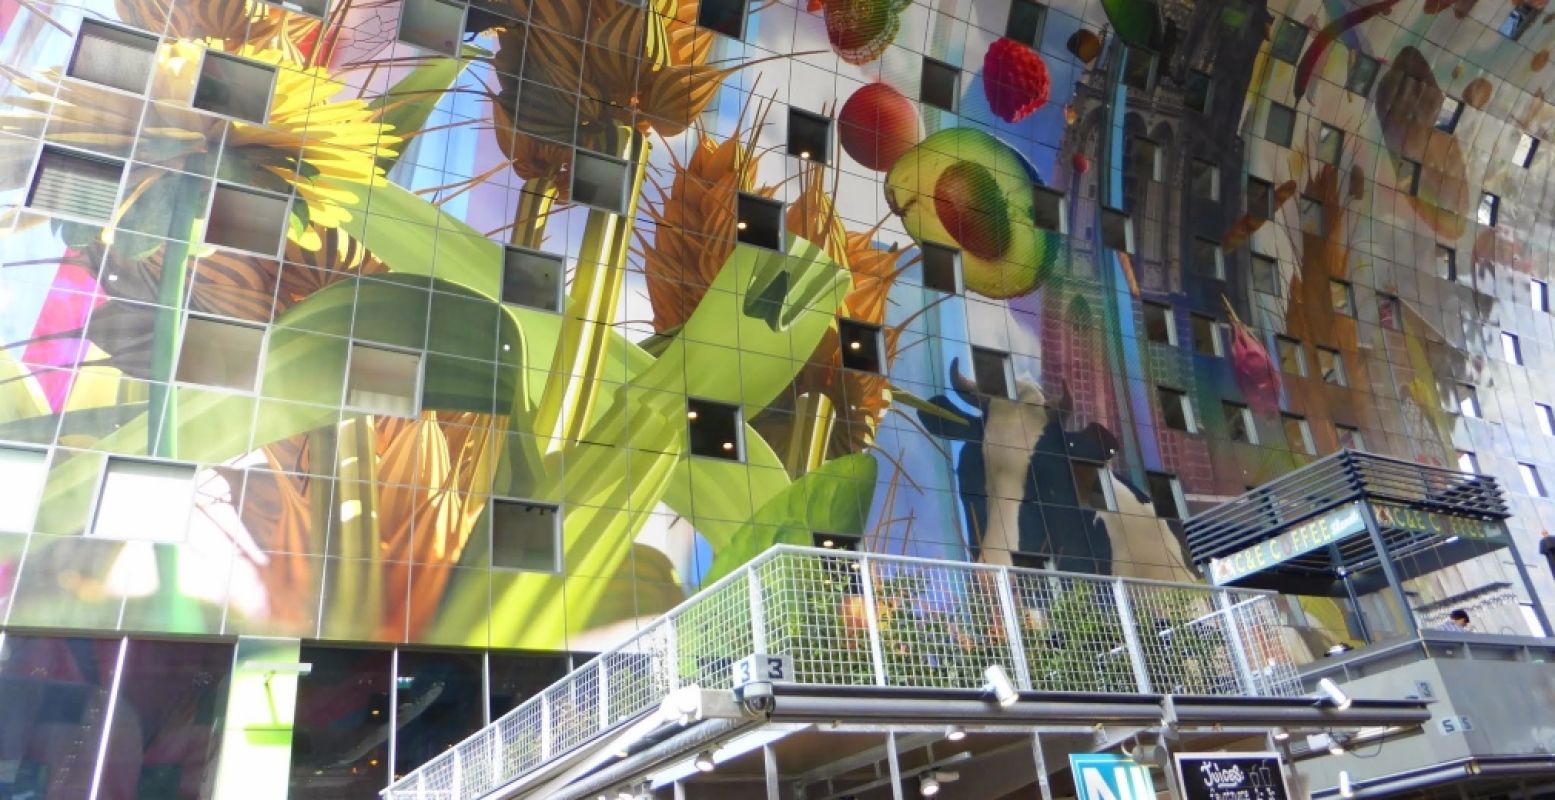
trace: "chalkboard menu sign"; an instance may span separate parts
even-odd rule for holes
[[[1290,800],[1279,755],[1275,753],[1178,753],[1175,757],[1183,800]]]

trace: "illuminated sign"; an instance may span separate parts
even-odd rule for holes
[[[1213,559],[1209,565],[1209,578],[1214,585],[1224,585],[1308,552],[1321,548],[1366,529],[1360,506],[1352,503],[1305,522],[1275,537],[1220,559]]]
[[[1148,767],[1121,755],[1088,753],[1070,755],[1069,760],[1075,783],[1077,800],[1156,800],[1156,790]]]
[[[1372,506],[1378,523],[1381,527],[1469,540],[1496,542],[1505,542],[1506,538],[1501,523],[1431,512],[1382,502],[1373,502]]]

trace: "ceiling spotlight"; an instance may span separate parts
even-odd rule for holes
[[[1333,657],[1348,652],[1353,649],[1348,643],[1340,642],[1329,647],[1326,652],[1326,656]]]
[[[1271,735],[1274,740],[1280,742],[1288,741],[1290,738],[1290,732],[1282,727],[1276,727],[1271,730]]]
[[[1330,703],[1339,711],[1347,710],[1353,703],[1353,699],[1345,692],[1331,678],[1323,677],[1318,683],[1318,688],[1322,698]]]
[[[730,451],[734,450],[735,446],[733,442],[724,442],[722,445],[722,449],[726,451]]]
[[[1345,743],[1342,738],[1335,734],[1329,734],[1329,742],[1327,748],[1330,755],[1337,756],[1341,756],[1345,754]]]
[[[935,796],[940,792],[941,786],[938,780],[932,774],[923,776],[920,780],[920,794],[925,797],[931,797]]]
[[[811,156],[809,151],[801,151],[799,154],[799,158],[803,160],[808,160]]]
[[[698,417],[698,412],[693,409],[687,411],[687,418],[690,420],[696,420]]]
[[[1348,799],[1353,798],[1355,794],[1351,777],[1348,771],[1343,770],[1339,772],[1338,781],[1338,792],[1340,797]]]
[[[834,540],[830,538],[824,538],[821,542],[821,546],[824,548],[834,548],[835,544]]]
[[[862,346],[861,342],[855,340],[849,343],[849,348],[852,350],[859,350]]]
[[[960,741],[966,738],[966,732],[962,727],[953,725],[946,729],[945,738],[950,741]]]
[[[987,682],[984,688],[993,692],[999,705],[1005,707],[1013,705],[1019,698],[1018,690],[1003,666],[995,664],[987,667],[984,674]]]
[[[742,220],[738,221],[736,226],[738,230],[742,230],[742,231],[747,229],[747,223]]]
[[[714,771],[716,767],[713,756],[713,751],[703,751],[697,755],[693,763],[697,770],[704,773],[709,773]]]

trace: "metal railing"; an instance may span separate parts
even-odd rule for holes
[[[388,800],[474,800],[657,707],[670,692],[681,687],[732,688],[732,665],[753,653],[786,654],[792,659],[797,684],[978,689],[986,666],[1001,664],[1022,689],[1044,691],[1281,696],[1300,695],[1298,645],[1273,593],[783,546],[768,551],[661,617],[616,648],[601,655],[384,790]]]

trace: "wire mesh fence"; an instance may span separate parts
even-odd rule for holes
[[[1082,692],[1292,696],[1302,693],[1296,669],[1306,660],[1276,595],[1254,591],[780,546],[767,552],[386,789],[388,800],[462,800],[478,798],[655,709],[668,694],[679,688],[732,689],[732,666],[754,653],[790,656],[794,682],[812,685],[981,689],[986,667],[1000,664],[1022,690]]]

